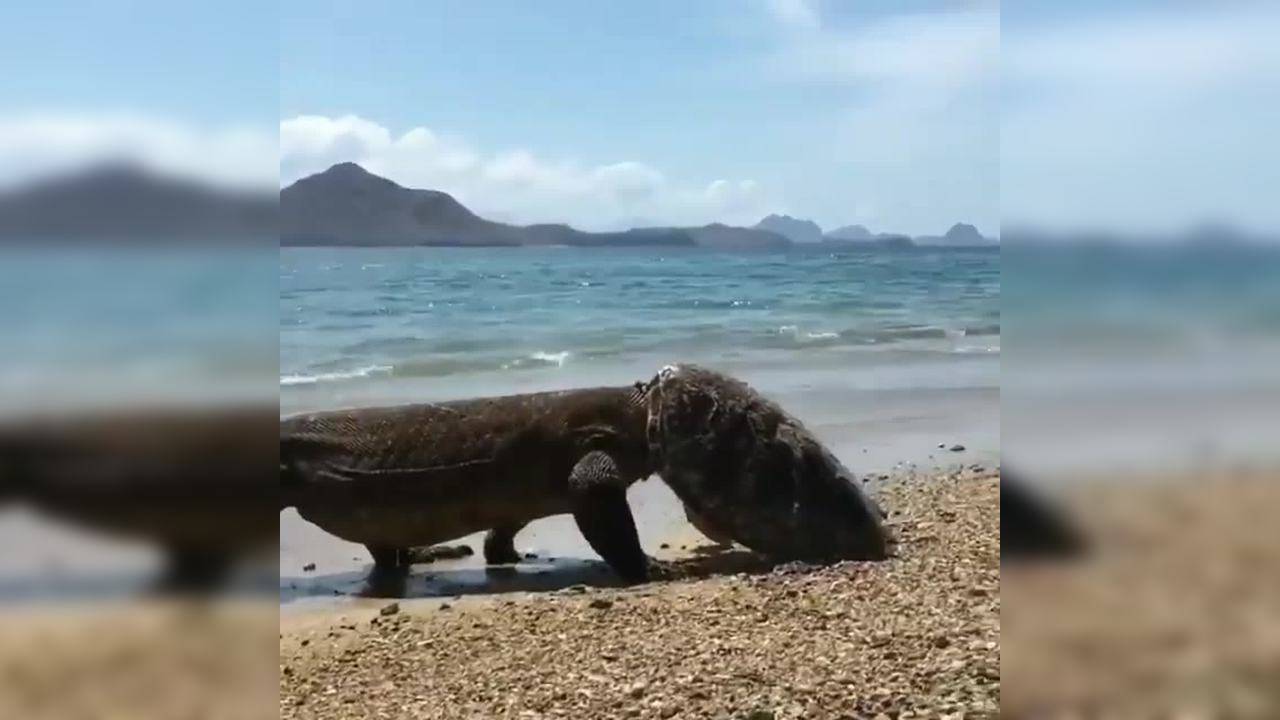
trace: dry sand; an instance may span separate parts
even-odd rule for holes
[[[379,614],[388,603],[282,615],[280,646],[280,711],[282,717],[565,718],[722,718],[993,717],[1000,703],[998,475],[964,470],[927,477],[893,479],[876,491],[902,541],[898,559],[880,563],[844,563],[828,567],[766,566],[740,551],[670,564],[671,579],[628,589],[575,587],[552,593],[525,593],[450,601],[400,601],[392,614]]]
[[[1003,715],[1012,718],[1280,718],[1280,534],[1276,520],[1280,507],[1280,474],[1261,472],[1224,474],[1205,473],[1187,477],[1098,480],[1073,489],[1065,498],[1094,543],[1089,556],[1078,562],[1004,566],[1002,575]]]
[[[278,605],[268,599],[208,600],[168,600],[148,599],[33,604],[19,607],[7,605],[0,608],[0,717],[17,719],[126,718],[141,720],[182,718],[197,719],[253,719],[277,717],[274,664],[271,651],[278,636]]]

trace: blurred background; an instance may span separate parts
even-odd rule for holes
[[[276,212],[277,16],[271,5],[237,2],[201,5],[125,1],[117,3],[55,2],[7,7],[0,29],[0,192],[0,469],[0,715],[7,717],[276,717],[275,492],[276,350]]]
[[[1002,166],[1003,264],[1002,446],[1005,474],[1002,528],[1002,707],[1011,717],[1276,717],[1280,712],[1279,583],[1280,539],[1271,520],[1280,506],[1280,207],[1275,201],[1280,154],[1273,132],[1280,115],[1279,9],[1264,3],[1079,3],[1017,2],[1002,5]]]
[[[276,216],[279,11],[269,3],[53,2],[6,7],[0,40],[0,259],[0,573],[0,716],[276,716],[276,522],[273,469],[279,381]],[[1279,12],[1272,3],[1041,2],[1002,5],[1002,449],[1015,494],[1029,493],[1041,522],[1004,518],[1007,554],[1002,581],[1003,711],[1011,717],[1071,716],[1277,717],[1280,668],[1280,538],[1273,525],[1280,502],[1280,222]],[[1037,545],[1033,536],[1051,523],[1073,540]]]

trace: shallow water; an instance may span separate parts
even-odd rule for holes
[[[1222,465],[1275,467],[1280,458],[1275,432],[1280,416],[1280,247],[1222,244],[1172,244],[1038,243],[1007,237],[1003,255],[1006,347],[1002,365],[1003,445],[1008,463],[1030,478],[1066,484],[1098,475],[1109,477],[1187,472]]]
[[[889,253],[806,252],[743,254],[641,249],[600,251],[569,248],[465,249],[438,248],[324,249],[285,248],[281,253],[280,300],[280,349],[282,412],[377,398],[386,387],[411,388],[414,396],[455,397],[515,390],[570,376],[579,384],[641,379],[666,362],[694,360],[738,367],[789,365],[802,356],[823,365],[878,367],[877,386],[913,387],[948,381],[938,371],[940,356],[999,353],[999,254],[991,250],[923,250]]]

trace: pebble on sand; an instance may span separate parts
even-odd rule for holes
[[[1000,701],[1000,566],[998,477],[947,472],[927,482],[897,480],[876,487],[875,497],[896,513],[899,555],[887,563],[788,564],[772,572],[698,572],[705,558],[674,562],[671,578],[633,588],[583,587],[516,598],[477,598],[466,612],[400,613],[396,621],[362,625],[336,641],[303,644],[310,627],[281,628],[281,662],[295,671],[278,675],[281,718],[328,717],[343,719],[413,715],[420,718],[515,717],[513,707],[540,717],[625,717],[623,710],[636,708],[640,718],[707,717],[770,719],[809,717],[996,717]]]

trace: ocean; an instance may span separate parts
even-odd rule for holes
[[[983,249],[924,249],[900,252],[792,252],[784,254],[728,254],[691,250],[537,248],[505,249],[404,248],[360,249],[283,248],[280,255],[280,385],[282,412],[363,403],[454,397],[599,382],[620,383],[646,379],[664,364],[680,361],[704,362],[730,371],[843,369],[847,386],[871,389],[964,387],[994,383],[1000,344],[999,251]]]
[[[1274,468],[1280,461],[1276,432],[1280,420],[1280,246],[1225,242],[1166,242],[1130,243],[1021,241],[1006,235],[1003,253],[1004,328],[1008,341],[1002,361],[1002,448],[1007,466],[1027,477],[1054,485],[1101,479],[1136,478],[1258,466]]]

